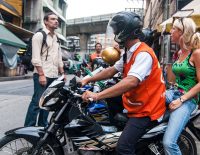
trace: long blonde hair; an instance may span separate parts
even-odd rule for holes
[[[190,18],[179,18],[174,21],[173,26],[177,27],[179,29],[183,32],[182,36],[183,40],[183,47],[186,49],[192,48],[193,49],[200,48],[200,33],[198,32],[196,32],[196,25],[194,21]]]

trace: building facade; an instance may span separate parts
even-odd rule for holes
[[[153,31],[155,32],[154,43],[154,47],[160,62],[165,64],[172,63],[172,57],[173,53],[178,49],[175,45],[176,44],[171,43],[170,36],[170,32],[169,34],[172,25],[173,19],[172,17],[175,15],[180,16],[185,16],[182,10],[186,10],[183,8],[187,6],[193,1],[191,0],[146,0],[146,10],[144,18],[144,26],[145,28],[149,28]],[[190,9],[194,9],[191,6]],[[199,8],[200,10],[200,5]]]
[[[61,41],[62,52],[66,52],[67,50],[67,46],[66,48],[67,43],[66,38],[66,16],[67,4],[67,0],[23,0],[24,12],[23,22],[23,26],[24,28],[33,32],[35,32],[39,29],[43,27],[44,27],[43,19],[44,15],[48,12],[54,12],[58,17],[59,22],[59,26],[57,30],[56,31],[58,35],[58,37]]]
[[[58,16],[59,20],[59,27],[56,31],[60,40],[61,44],[61,48],[64,55],[67,50],[66,32],[66,20],[67,0],[0,0],[0,28],[2,33],[0,35],[0,61],[1,65],[0,70],[0,76],[13,76],[18,75],[17,70],[19,70],[18,63],[20,59],[18,54],[20,49],[25,49],[29,39],[38,29],[44,27],[43,18],[46,12],[54,12]]]

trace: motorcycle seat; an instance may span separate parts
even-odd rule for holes
[[[118,113],[114,116],[114,120],[125,123],[128,121],[128,116],[127,118],[126,114],[122,113]]]

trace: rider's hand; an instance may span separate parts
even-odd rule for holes
[[[93,70],[92,69],[91,65],[87,65],[86,69],[87,67],[89,70]]]
[[[169,104],[169,108],[170,110],[174,110],[178,108],[182,105],[182,103],[179,98],[173,101]]]
[[[119,52],[121,52],[120,48],[118,43],[116,43],[112,46]]]
[[[90,91],[86,91],[82,96],[82,99],[87,102],[89,101],[89,97],[90,98],[94,101],[100,100],[98,98],[98,93],[95,93]]]
[[[67,76],[68,75],[64,74],[64,82],[68,81],[67,80]]]
[[[90,82],[89,78],[86,78],[81,81],[81,85],[83,86],[89,83]]]
[[[39,75],[39,81],[40,85],[45,86],[46,86],[47,82],[47,80],[45,76],[46,75]]]

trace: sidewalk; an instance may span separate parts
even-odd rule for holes
[[[19,80],[27,79],[32,78],[33,74],[34,73],[30,72],[29,73],[21,76],[17,76],[7,77],[0,77],[0,82],[5,81]]]
[[[25,79],[29,79],[33,77],[33,73],[31,72],[29,72],[29,73],[22,76],[18,76],[8,77],[0,77],[0,82],[7,81],[21,80]],[[72,74],[67,74],[67,78],[70,79],[71,79],[75,76]]]

